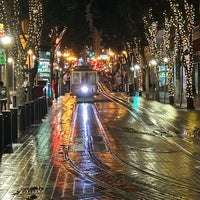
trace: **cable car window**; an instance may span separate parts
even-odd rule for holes
[[[87,72],[82,72],[82,78],[81,76],[82,80],[82,83],[87,83],[88,81],[88,76],[87,78],[88,74]]]
[[[88,73],[88,83],[96,83],[96,73]]]
[[[81,82],[80,79],[80,73],[76,72],[78,73],[74,72],[73,75],[73,83],[80,83]]]

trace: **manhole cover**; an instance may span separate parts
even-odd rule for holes
[[[102,142],[103,140],[102,136],[91,136],[93,142]]]
[[[73,151],[84,151],[84,144],[78,143],[80,144],[74,144],[73,147]]]
[[[93,149],[94,152],[98,152],[105,151],[106,150],[106,146],[103,144],[94,144],[92,145]]]

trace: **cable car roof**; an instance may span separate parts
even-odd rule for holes
[[[89,65],[78,65],[80,66],[75,66],[74,71],[95,71],[91,68],[93,67]]]

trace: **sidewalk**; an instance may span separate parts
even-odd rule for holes
[[[180,94],[175,94],[174,98],[174,102],[175,106],[179,109],[187,109],[187,100],[184,93],[182,95],[182,99],[180,98]],[[159,98],[160,98],[159,102],[166,104],[169,104],[169,99],[168,92],[166,92],[166,96],[164,96],[164,92],[160,92],[159,94]],[[194,96],[194,110],[200,110],[200,94],[198,94]],[[146,97],[146,93],[144,92],[142,92],[142,98],[143,96],[146,100],[157,101],[154,96],[153,92],[151,92],[150,97],[148,100]],[[105,91],[109,93],[109,92],[114,93],[109,90],[108,86],[107,86],[103,83],[101,83],[104,90]],[[128,94],[128,92],[114,92],[117,93],[124,93],[125,96],[129,97],[133,97]],[[137,93],[136,91],[135,96],[139,96],[138,91]]]
[[[175,94],[174,99],[174,105],[179,109],[187,109],[187,100],[184,93],[182,96],[182,99],[180,99],[180,95],[179,94]],[[164,94],[164,92],[160,92],[159,98],[160,98],[159,102],[165,104],[169,104],[169,97],[167,92],[165,97]],[[200,110],[200,94],[194,96],[194,110]],[[146,99],[146,95],[145,92],[142,92],[142,98],[143,96],[146,100],[157,101],[154,97],[153,99],[153,93],[152,96],[151,94],[149,99]],[[138,96],[138,92],[137,91],[136,96]]]
[[[179,94],[175,94],[174,98],[174,102],[176,107],[182,109],[187,109],[187,100],[185,94],[182,94],[182,99],[181,99]],[[196,110],[200,110],[200,95],[195,95],[194,98],[194,109]],[[168,105],[169,101],[169,97],[167,92],[166,97],[164,97],[164,92],[160,92],[160,102],[163,103],[167,103]]]
[[[65,163],[62,144],[63,135],[67,136],[70,126],[70,120],[72,109],[68,109],[74,103],[67,99],[60,98],[56,101],[54,101],[52,106],[48,108],[48,112],[40,123],[35,123],[21,134],[20,134],[23,138],[16,143],[13,142],[11,146],[0,153],[0,200],[27,200],[36,199],[41,200],[60,199],[52,196],[57,188],[56,188],[58,172],[62,172],[65,170],[58,167]],[[61,118],[63,110],[65,113],[65,119]],[[66,184],[63,177],[63,184]],[[70,173],[65,173],[70,177]]]

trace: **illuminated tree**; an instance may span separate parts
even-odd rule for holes
[[[152,60],[150,61],[149,61],[153,71],[155,72],[155,78],[156,96],[156,100],[160,101],[159,100],[159,67],[158,63],[161,59],[162,45],[157,43],[156,37],[158,32],[158,22],[154,20],[152,13],[152,9],[150,9],[149,12],[148,16],[143,17],[145,29],[145,33],[149,46]],[[154,81],[154,76],[153,79]],[[151,62],[152,61],[154,62]]]
[[[172,23],[171,18],[169,19],[165,13],[165,17],[163,39],[162,49],[163,53],[163,61],[165,66],[168,73],[168,86],[169,102],[170,104],[174,104],[174,96],[175,92],[174,87],[174,62],[177,55],[177,51],[174,51],[172,50],[177,48],[176,35],[175,33],[175,41],[173,44],[171,41]],[[165,59],[167,60],[164,60]],[[166,77],[166,74],[165,75]]]
[[[193,5],[188,3],[186,0],[184,0],[184,9],[180,9],[180,6],[173,0],[169,0],[170,6],[173,12],[174,17],[172,18],[173,20],[173,24],[176,30],[176,39],[178,44],[176,46],[175,52],[177,52],[181,55],[179,56],[180,60],[181,67],[183,67],[185,71],[186,83],[186,92],[187,104],[187,108],[191,109],[194,108],[193,101],[193,96],[194,98],[192,87],[192,83],[193,63],[193,32],[194,28],[195,10]]]
[[[127,75],[128,83],[134,84],[134,90],[135,92],[137,88],[140,96],[141,95],[143,90],[143,86],[142,71],[141,67],[143,66],[142,58],[140,52],[140,48],[141,42],[139,38],[133,38],[132,42],[128,42],[126,43],[125,48],[127,53],[126,60],[126,71]],[[140,68],[136,69],[138,65],[138,67]]]
[[[66,27],[65,27],[61,30],[59,30],[57,26],[56,26],[52,28],[50,34],[49,33],[50,43],[50,58],[51,74],[51,81],[54,80],[55,80],[55,90],[57,95],[58,93],[58,77],[54,77],[55,73],[54,64],[55,63],[59,64],[57,65],[61,64],[56,62],[58,62],[57,57],[57,52],[60,51],[61,41],[65,32],[66,32]],[[51,104],[51,102],[50,102],[53,98],[53,93],[51,93],[52,95],[50,99],[49,100],[49,104]]]
[[[25,101],[25,98],[23,84],[25,79],[24,74],[25,71],[30,74],[30,84],[33,85],[33,80],[37,72],[39,53],[39,48],[41,36],[41,32],[43,23],[42,12],[42,5],[41,0],[31,0],[27,1],[13,0],[10,1],[2,0],[0,2],[0,21],[4,24],[5,30],[5,34],[12,36],[12,46],[9,50],[9,55],[13,57],[14,62],[17,69],[17,105],[23,105]],[[31,49],[34,53],[35,57],[34,67],[27,69],[26,64],[28,61],[28,51]],[[22,21],[27,22],[27,31],[26,28],[26,23],[23,23],[24,27],[22,27]],[[25,11],[29,11],[26,13]]]
[[[145,66],[144,61],[142,56],[141,43],[141,38],[135,38],[134,42],[135,44],[135,48],[133,49],[134,53],[135,61],[136,67],[138,64],[139,68],[137,69],[138,73],[137,75],[138,81],[138,88],[139,96],[142,96],[143,88],[143,71],[142,67],[144,67]]]
[[[172,52],[174,43],[171,42],[171,35],[172,23],[170,19],[169,20],[167,16],[164,12],[165,19],[164,22],[164,26],[162,30],[162,36],[161,41],[162,42],[158,43],[156,38],[159,30],[158,29],[158,24],[154,19],[152,15],[152,11],[150,8],[149,13],[149,19],[146,18],[148,17],[144,17],[144,22],[146,29],[146,34],[147,40],[149,44],[151,55],[151,57],[157,62],[153,63],[149,63],[152,65],[154,64],[154,66],[152,66],[156,68],[156,88],[157,100],[159,100],[159,70],[158,65],[160,64],[164,64],[168,73],[168,87],[169,99],[169,103],[172,104],[174,103],[174,83],[173,78],[174,74],[173,71],[174,63],[174,59],[176,56],[176,54],[172,55]],[[165,73],[166,77],[167,73]]]
[[[165,18],[163,30],[163,34],[162,43],[159,45],[156,40],[157,32],[158,32],[157,27],[157,23],[154,19],[151,10],[150,11],[148,17],[144,17],[144,23],[146,30],[146,35],[152,57],[156,59],[157,61],[162,62],[163,57],[168,57],[168,61],[165,65],[168,71],[168,85],[169,101],[172,105],[174,102],[174,85],[173,76],[174,76],[173,72],[173,68],[175,60],[179,61],[181,67],[183,67],[185,71],[186,81],[186,88],[187,108],[193,108],[193,96],[192,83],[193,61],[193,34],[194,24],[195,12],[194,8],[192,4],[191,5],[185,0],[184,3],[183,8],[173,0],[169,0],[170,7],[172,11],[171,13],[171,17],[166,17],[168,16],[164,14]],[[158,96],[159,82],[159,75],[158,66],[156,63],[156,86],[157,94]],[[173,35],[174,42],[172,42],[172,35]],[[171,33],[173,29],[173,34]]]

